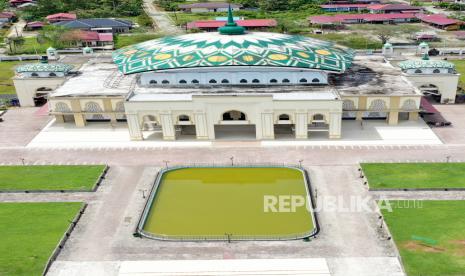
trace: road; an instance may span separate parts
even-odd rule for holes
[[[23,35],[23,31],[26,25],[26,22],[22,19],[20,19],[20,20],[12,25],[9,32],[8,37],[11,38],[18,37]]]
[[[157,7],[153,4],[153,0],[144,0],[144,10],[146,11],[147,15],[151,17],[157,27],[164,33],[168,35],[177,34],[179,34],[183,32],[179,27],[178,28],[169,16],[168,16],[166,12],[162,11]]]

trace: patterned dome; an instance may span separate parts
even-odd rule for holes
[[[74,66],[69,64],[57,63],[34,63],[30,64],[24,64],[17,67],[16,70],[17,73],[32,72],[60,72],[67,73],[74,68]]]
[[[302,36],[294,36],[275,33],[264,33],[258,32],[239,35],[225,35],[218,33],[201,33],[161,38],[137,44],[118,50],[113,53],[114,62],[118,65],[120,71],[127,74],[161,70],[185,68],[206,67],[241,66],[259,66],[288,67],[325,70],[335,72],[344,72],[351,65],[354,53],[352,50],[323,41]]]
[[[446,61],[440,60],[427,60],[424,59],[420,60],[409,60],[401,62],[397,65],[403,70],[413,69],[430,68],[438,68],[455,69],[455,65],[452,63]]]

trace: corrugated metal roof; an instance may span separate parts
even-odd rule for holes
[[[277,26],[277,21],[274,19],[251,19],[249,20],[239,20],[235,21],[239,26],[248,27],[273,27]],[[188,29],[201,28],[217,28],[221,27],[225,25],[225,21],[207,20],[196,21],[190,22],[186,25]]]

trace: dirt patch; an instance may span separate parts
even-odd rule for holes
[[[453,254],[459,256],[465,256],[465,240],[453,240],[448,242],[454,245],[453,251]]]
[[[449,242],[455,245],[459,245],[460,247],[460,245],[464,247],[465,247],[465,240],[453,240]]]
[[[433,246],[423,244],[419,242],[415,241],[408,241],[403,244],[402,247],[410,251],[418,251],[430,253],[440,253],[445,251],[445,249]]]

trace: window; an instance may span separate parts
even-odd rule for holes
[[[52,72],[53,73],[49,73],[49,76],[52,77],[56,77],[57,75],[56,74]]]
[[[240,83],[244,83],[242,84],[247,83],[247,80],[246,79],[242,79],[241,78]]]
[[[283,78],[282,83],[290,83],[290,80],[288,79],[284,79]]]
[[[199,84],[199,81],[196,79],[195,79],[190,82],[194,84]]]
[[[440,70],[439,69],[435,69],[434,68],[433,73],[440,73]]]
[[[316,114],[313,116],[313,120],[317,121],[321,121],[324,120],[324,116],[321,114]]]
[[[312,79],[312,83],[318,83],[321,81],[317,78],[313,78],[315,79]]]
[[[153,84],[157,84],[157,81],[155,80],[150,80],[150,82],[148,83]]]
[[[307,83],[307,79],[303,78],[298,81],[301,83]]]
[[[32,73],[31,76],[34,77],[38,77],[38,74],[36,73]]]
[[[279,115],[279,120],[286,120],[286,121],[290,120],[290,116],[287,114],[283,114]]]
[[[178,82],[181,84],[186,84],[187,82],[187,81],[183,79]]]
[[[275,79],[272,79],[271,78],[270,83],[276,83],[279,82]]]
[[[252,82],[253,83],[259,83],[261,82],[257,79],[253,79]]]
[[[212,79],[208,81],[210,82],[208,83],[212,84],[216,84],[218,82],[214,79]]]
[[[419,74],[423,72],[421,71],[423,70],[417,69],[413,72]]]
[[[224,78],[221,82],[221,83],[226,84],[230,83],[229,82],[229,80],[225,79]]]
[[[168,84],[171,83],[167,80],[164,80],[163,79],[162,84]]]
[[[179,121],[184,121],[182,122],[190,121],[190,117],[187,115],[180,115],[178,118]]]

